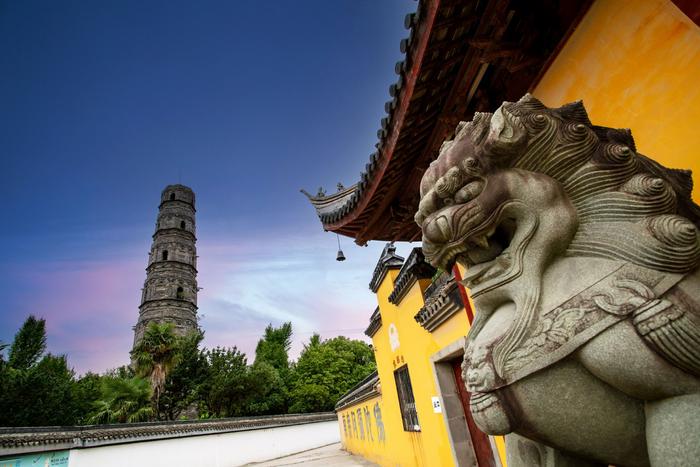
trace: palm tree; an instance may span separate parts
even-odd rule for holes
[[[127,378],[115,376],[104,376],[101,381],[101,398],[95,402],[93,411],[87,422],[92,424],[113,423],[131,423],[149,420],[153,414],[153,409],[151,405],[151,389],[149,383],[144,379],[136,377],[132,378]]]
[[[153,392],[153,401],[155,413],[159,414],[159,399],[164,389],[167,376],[172,369],[177,363],[179,357],[178,346],[179,340],[174,331],[174,325],[170,323],[158,323],[152,322],[146,330],[142,339],[134,348],[131,353],[135,366],[135,370],[138,376],[149,378]]]

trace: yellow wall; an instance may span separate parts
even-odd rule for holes
[[[549,106],[558,106],[582,98],[593,124],[612,127],[631,129],[639,152],[669,167],[693,170],[696,177],[700,176],[700,150],[697,142],[698,126],[700,119],[700,28],[696,25],[669,0],[598,0],[592,6],[532,93]],[[696,182],[692,197],[696,202],[700,201],[700,182]]]
[[[357,436],[343,436],[343,444],[346,449],[384,466],[454,466],[452,451],[442,413],[434,413],[431,398],[439,394],[437,389],[430,356],[444,346],[465,335],[468,329],[468,321],[464,312],[456,314],[442,326],[440,336],[436,339],[414,320],[414,315],[424,305],[422,291],[430,284],[429,279],[415,283],[398,306],[389,302],[388,297],[393,289],[398,270],[389,270],[377,292],[377,297],[383,324],[373,337],[373,341],[382,396],[339,411],[339,422],[343,433],[343,419],[359,409],[364,413],[365,408],[373,412],[375,403],[380,407],[386,442],[378,442],[376,435],[374,440]],[[393,371],[404,365],[408,366],[421,432],[404,432]],[[389,328],[392,323],[398,331],[399,346],[392,351],[389,336]]]
[[[434,413],[431,398],[439,394],[429,357],[443,346],[452,342],[465,335],[468,328],[466,314],[456,314],[452,319],[456,321],[441,338],[441,345],[436,342],[431,335],[415,321],[414,316],[424,303],[422,291],[429,285],[429,281],[421,281],[413,286],[397,306],[389,302],[388,298],[394,287],[393,283],[398,271],[390,271],[377,292],[377,298],[382,318],[382,326],[374,336],[373,341],[385,408],[387,431],[392,434],[392,443],[396,443],[392,457],[399,465],[406,466],[436,465],[445,466],[454,466],[449,438],[442,413]],[[413,390],[421,432],[405,432],[403,428],[394,375],[394,371],[407,363]],[[391,348],[388,329],[393,323],[398,330],[399,346],[395,350]]]
[[[381,396],[339,411],[339,422],[343,433],[343,417],[352,419],[352,412],[368,413],[373,417],[375,404],[379,408],[386,441],[380,443],[375,433],[373,438],[350,432],[348,436],[343,435],[343,444],[346,449],[384,466],[455,466],[443,413],[434,413],[431,397],[439,395],[430,356],[467,334],[469,324],[465,310],[456,313],[431,333],[422,328],[413,317],[424,304],[423,291],[430,284],[430,280],[422,280],[413,285],[397,307],[387,300],[393,289],[398,270],[390,270],[377,291],[377,297],[382,318],[382,325],[373,338],[381,391]],[[404,365],[408,365],[421,432],[404,432],[394,376],[394,371]],[[389,328],[392,323],[398,331],[399,346],[392,350],[389,337]],[[497,443],[503,464],[505,465],[502,441],[498,438]]]
[[[443,413],[434,413],[431,397],[439,395],[430,359],[432,355],[466,335],[470,327],[465,309],[454,314],[431,333],[427,331],[415,321],[414,316],[424,304],[423,292],[430,284],[429,279],[415,283],[397,306],[389,302],[388,297],[393,289],[398,270],[389,270],[376,293],[382,319],[382,325],[373,337],[373,342],[381,390],[381,396],[344,409],[338,412],[344,447],[349,451],[364,457],[383,466],[455,466]],[[394,371],[404,365],[408,365],[421,432],[405,432],[403,427],[394,376]],[[379,414],[384,436],[380,441],[376,434],[372,437],[350,430],[346,436],[343,426],[343,416],[349,431],[353,411],[358,421],[358,410],[363,414],[370,413],[371,423],[377,431],[375,414]],[[392,323],[398,331],[399,346],[392,351],[389,336],[389,327]],[[505,449],[503,437],[494,437],[501,463],[505,467]],[[366,425],[366,414],[362,420]]]
[[[382,398],[378,396],[346,408],[338,412],[338,418],[342,442],[345,449],[382,465],[393,465],[388,453],[392,438],[388,436],[383,420],[384,420]]]
[[[392,434],[392,465],[412,466],[427,465],[439,465],[450,466],[454,464],[446,428],[441,414],[433,412],[431,397],[438,394],[429,357],[439,349],[432,341],[431,336],[413,318],[418,310],[424,305],[422,291],[430,282],[425,281],[415,284],[402,300],[399,307],[389,302],[388,298],[394,287],[394,279],[399,271],[390,271],[377,292],[377,299],[382,317],[382,326],[373,338],[377,368],[382,386],[387,432]],[[394,375],[393,371],[408,363],[408,372],[411,380],[421,432],[404,431]],[[392,323],[398,331],[399,346],[392,351],[389,339],[389,327]],[[454,329],[454,340],[465,333],[466,328]]]

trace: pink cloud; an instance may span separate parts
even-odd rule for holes
[[[291,321],[295,332],[291,354],[295,358],[313,333],[318,332],[325,338],[341,335],[368,341],[362,332],[367,326],[369,317],[376,306],[376,299],[367,286],[383,243],[361,248],[344,241],[348,261],[341,263],[335,262],[336,242],[334,236],[315,231],[311,233],[278,233],[252,238],[226,238],[214,243],[202,242],[198,249],[200,256],[200,284],[204,287],[199,299],[207,345],[236,345],[252,358],[257,341],[267,323],[278,325],[285,321]]]
[[[89,370],[100,371],[127,363],[131,342],[130,331],[138,316],[139,291],[143,282],[143,264],[131,258],[106,261],[53,262],[36,264],[20,272],[22,279],[32,284],[33,292],[22,298],[26,312],[46,319],[48,348],[51,353],[68,355],[70,363],[79,374]]]
[[[206,347],[236,346],[247,354],[250,362],[254,359],[254,349],[267,324],[278,325],[286,321],[293,321],[294,335],[291,357],[295,359],[312,334],[318,332],[324,339],[341,335],[369,341],[362,333],[376,304],[376,299],[367,286],[383,244],[374,244],[367,248],[359,248],[344,240],[344,249],[348,260],[342,263],[335,262],[336,241],[334,236],[314,231],[310,233],[279,232],[247,237],[205,236],[198,242],[199,266],[198,282],[203,289],[199,294],[199,309]],[[133,336],[132,326],[136,323],[141,290],[145,276],[146,256],[141,246],[123,250],[121,256],[82,261],[57,261],[38,263],[19,269],[17,279],[27,284],[29,292],[20,297],[22,318],[31,313],[47,319],[48,349],[55,354],[67,353],[69,362],[79,374],[88,371],[101,372],[128,362]]]

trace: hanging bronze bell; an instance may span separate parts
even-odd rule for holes
[[[346,258],[345,257],[343,251],[339,249],[337,255],[336,260],[339,261],[345,261]]]

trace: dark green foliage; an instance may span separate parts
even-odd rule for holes
[[[208,377],[204,382],[201,389],[206,407],[211,416],[220,417],[227,417],[238,416],[247,414],[246,406],[250,395],[248,377],[248,370],[246,356],[235,347],[231,348],[223,348],[217,347],[206,353],[206,357],[208,365]]]
[[[259,362],[256,361],[253,366],[249,368],[249,395],[248,412],[252,415],[267,415],[287,413],[288,399],[287,381],[283,375],[288,374],[288,372],[282,372],[265,361]]]
[[[134,360],[136,374],[140,377],[147,377],[151,383],[153,403],[155,413],[159,414],[160,397],[164,390],[167,377],[178,362],[180,355],[178,351],[179,340],[174,331],[174,325],[170,323],[162,323],[152,322],[148,326],[141,340],[130,353]]]
[[[8,362],[11,367],[18,370],[25,370],[38,362],[46,349],[45,319],[37,319],[32,315],[30,315],[15,336],[10,349]]]
[[[74,424],[79,422],[84,414],[84,407],[78,399],[73,371],[67,366],[66,356],[43,355],[46,347],[45,320],[30,316],[16,334],[10,349],[8,361],[0,366],[0,426],[28,426]]]
[[[101,380],[104,378],[99,375],[91,372],[89,372],[84,375],[74,382],[73,392],[76,403],[76,408],[78,416],[77,423],[80,424],[86,423],[94,409],[94,402],[101,398]]]
[[[288,352],[291,346],[292,326],[290,321],[282,324],[279,328],[274,328],[271,324],[266,327],[264,336],[259,341],[256,347],[256,354],[255,363],[266,362],[279,371],[286,371],[289,367]]]
[[[230,349],[216,348],[206,354],[209,364],[209,377],[202,386],[204,398],[210,416],[219,417],[227,417],[286,413],[287,401],[287,394],[286,383],[278,370],[266,361],[256,361],[251,367],[246,364],[246,356],[235,347]]]
[[[303,383],[294,385],[290,395],[291,401],[289,413],[305,413],[330,411],[335,404],[337,398],[333,397],[328,387],[319,384],[311,383]]]
[[[301,353],[290,378],[290,412],[307,412],[328,411],[332,410],[337,400],[351,388],[376,369],[376,365],[373,352],[370,346],[360,340],[351,340],[343,336],[321,341],[319,335],[314,335]]]
[[[148,381],[139,377],[127,378],[116,376],[106,376],[101,378],[100,396],[93,404],[93,411],[86,421],[91,424],[128,423],[146,421],[152,418],[153,408],[151,404],[151,388]]]
[[[202,332],[193,332],[187,336],[180,338],[177,343],[176,350],[178,354],[177,358],[178,362],[167,376],[164,390],[160,399],[160,411],[159,418],[163,419],[174,420],[178,418],[190,408],[195,408],[201,397],[203,386],[209,375],[209,368],[205,351],[201,350],[199,346],[204,336]]]
[[[2,396],[0,400],[0,426],[32,426],[69,425],[78,423],[82,415],[80,402],[76,399],[74,373],[68,368],[65,356],[54,356],[49,354],[45,356],[37,363],[26,369],[16,369],[8,365],[0,374]]]
[[[314,333],[311,337],[309,341],[309,344],[304,345],[304,349],[306,350],[311,347],[315,347],[321,344],[321,339],[319,334],[318,333]]]
[[[249,411],[253,414],[271,414],[286,413],[288,409],[288,383],[290,372],[290,366],[288,352],[291,346],[292,330],[292,322],[286,322],[276,328],[271,324],[266,327],[263,337],[259,341],[256,347],[256,356],[254,365],[250,368],[252,392],[252,399],[249,405]]]
[[[204,335],[198,332],[184,337],[176,337],[170,324],[150,325],[143,340],[133,353],[138,374],[149,379],[138,377],[130,366],[122,366],[100,375],[88,373],[77,380],[64,356],[44,355],[46,348],[45,321],[30,316],[10,344],[7,360],[1,351],[8,346],[0,344],[0,426],[69,425],[91,423],[120,423],[160,419],[176,419],[183,416],[228,417],[332,410],[335,403],[346,391],[375,369],[373,352],[367,344],[342,337],[322,341],[318,335],[313,335],[296,363],[289,363],[288,353],[291,343],[292,323],[285,323],[278,327],[268,325],[256,348],[255,362],[249,366],[246,356],[235,347],[229,348],[199,349]]]

